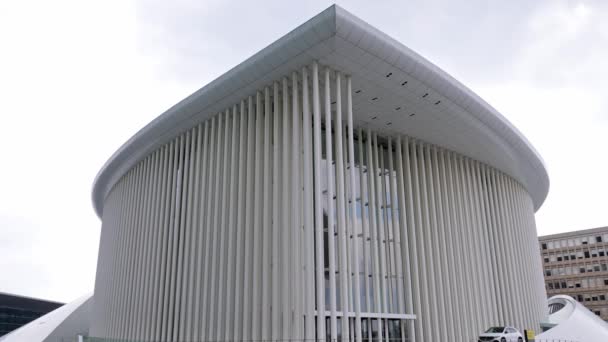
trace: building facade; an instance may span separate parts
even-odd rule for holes
[[[0,337],[7,334],[36,319],[62,306],[64,304],[56,302],[32,298],[16,295],[4,293],[0,293]]]
[[[539,242],[542,255],[547,295],[552,296],[561,294],[571,296],[604,320],[608,321],[608,227],[604,227],[539,237]]]
[[[91,320],[90,336],[149,341],[336,340],[388,340],[411,341],[472,340],[490,325],[508,325],[539,330],[539,322],[547,316],[546,293],[543,284],[534,216],[547,194],[549,182],[543,162],[531,145],[508,121],[464,86],[406,47],[337,6],[332,6],[181,102],[142,129],[112,156],[94,181],[93,204],[103,223]]]

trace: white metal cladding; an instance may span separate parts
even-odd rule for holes
[[[364,124],[382,135],[405,134],[446,148],[490,165],[517,180],[528,192],[537,210],[548,193],[549,177],[540,156],[522,134],[498,112],[458,81],[407,47],[343,9],[334,5],[298,27],[169,109],[138,132],[111,157],[97,175],[93,188],[93,203],[97,214],[101,217],[105,199],[113,185],[140,160],[195,124],[204,121],[275,81],[281,82],[282,77],[302,68],[316,60],[353,77],[353,118],[355,123]]]
[[[113,186],[104,203],[102,230],[90,336],[132,340],[191,341],[352,339],[359,341],[377,338],[419,341],[471,340],[490,325],[508,325],[539,330],[538,322],[546,316],[546,301],[534,219],[534,206],[528,192],[511,177],[486,164],[432,144],[402,135],[382,135],[353,121],[352,77],[314,62],[312,66],[287,74],[175,137],[135,165]]]

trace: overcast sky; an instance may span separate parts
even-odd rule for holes
[[[67,302],[93,289],[101,224],[93,211],[89,193],[96,173],[115,150],[134,133],[173,104],[209,82],[332,4],[326,1],[151,1],[132,3],[125,1],[46,1],[0,0],[0,291]],[[608,1],[427,1],[364,1],[343,1],[339,5],[412,48],[476,92],[520,129],[544,157],[552,185],[547,199],[536,215],[539,235],[608,225],[608,157]]]

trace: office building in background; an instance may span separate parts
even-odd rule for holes
[[[539,237],[539,241],[543,262],[546,290],[549,297],[562,294],[571,296],[603,319],[608,321],[608,227],[597,228],[544,236]]]

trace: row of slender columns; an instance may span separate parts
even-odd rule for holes
[[[470,340],[490,325],[508,325],[535,329],[545,313],[545,298],[531,198],[518,182],[491,167],[442,148],[407,137],[382,137],[368,128],[354,130],[352,79],[331,68],[321,68],[316,62],[269,85],[173,139],[140,162],[117,182],[105,202],[91,335],[136,340],[192,341],[337,339],[359,341],[372,337],[372,319],[379,339],[389,339],[389,314],[400,319],[402,340]],[[416,314],[416,320],[404,319],[405,314]]]

